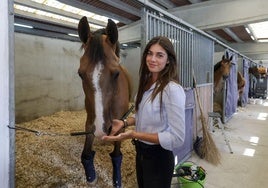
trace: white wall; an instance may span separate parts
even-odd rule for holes
[[[0,26],[1,24],[0,31],[0,91],[0,154],[0,182],[2,188],[13,187],[14,185],[12,178],[14,174],[13,164],[13,160],[14,155],[12,155],[12,144],[14,141],[14,137],[12,141],[12,135],[14,134],[9,134],[9,130],[7,126],[12,124],[12,115],[13,93],[12,89],[13,83],[12,75],[9,74],[9,69],[12,74],[12,69],[10,70],[13,64],[12,51],[12,37],[10,37],[10,33],[13,34],[13,30],[9,27],[13,26],[13,17],[9,10],[12,1],[6,0],[2,0],[4,1],[0,1]]]
[[[16,121],[17,123],[31,120],[42,116],[49,115],[62,110],[79,110],[84,108],[84,94],[82,88],[82,83],[80,78],[77,73],[79,67],[79,63],[83,50],[80,51],[81,43],[30,35],[19,33],[15,33],[15,109]],[[136,94],[138,85],[139,71],[141,55],[140,48],[133,48],[122,51],[121,56],[121,62],[128,70],[133,81],[133,96]]]
[[[129,49],[123,50],[125,51],[121,53],[121,62],[123,66],[127,69],[130,75],[133,85],[132,100],[137,93],[139,78],[139,71],[141,60],[141,48],[131,48],[133,49]]]
[[[42,116],[49,115],[62,110],[79,110],[84,108],[84,94],[82,88],[82,83],[80,78],[77,73],[80,63],[80,58],[83,52],[80,48],[81,43],[30,35],[27,34],[15,33],[15,96],[16,122],[22,122],[31,120]]]
[[[222,56],[224,55],[224,52],[215,52],[214,55],[214,65],[218,63],[218,62],[222,60]]]

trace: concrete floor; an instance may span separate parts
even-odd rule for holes
[[[230,153],[220,129],[216,129],[212,136],[221,154],[221,164],[217,166],[214,166],[204,160],[200,159],[194,152],[192,156],[188,160],[193,162],[202,167],[206,170],[206,177],[204,185],[205,188],[263,188],[268,187],[268,162],[266,161],[268,158],[268,99],[262,100],[262,104],[248,104],[246,107],[237,109],[237,113],[225,124],[225,132],[230,142],[233,152],[233,154]],[[191,188],[197,188],[202,187],[195,184],[197,186],[183,185],[179,186],[175,177],[174,179],[172,187]]]

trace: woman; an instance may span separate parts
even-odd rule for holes
[[[111,141],[116,141],[133,138],[136,150],[136,166],[137,180],[139,188],[170,188],[174,167],[174,156],[172,151],[183,144],[185,135],[185,94],[183,89],[177,82],[177,63],[174,48],[169,39],[165,37],[159,36],[150,40],[143,53],[140,69],[140,77],[138,91],[136,98],[135,105],[136,114],[124,120],[113,120],[113,126],[111,136],[104,136],[102,140]],[[136,125],[136,130],[129,130],[114,136],[120,129],[131,125]]]

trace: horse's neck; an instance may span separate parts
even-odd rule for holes
[[[216,92],[216,93],[221,91],[223,87],[223,83],[224,81],[220,72],[218,71],[220,70],[216,70],[214,73],[214,92]]]

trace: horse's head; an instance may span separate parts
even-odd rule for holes
[[[214,92],[217,93],[221,91],[222,91],[223,87],[222,81],[226,80],[228,77],[229,76],[232,63],[231,64],[232,56],[229,59],[228,55],[226,58],[223,54],[222,59],[222,60],[215,64],[214,67]]]
[[[120,119],[122,115],[128,110],[129,95],[128,80],[126,75],[119,63],[119,53],[118,32],[116,24],[111,20],[109,19],[106,28],[94,32],[90,32],[90,28],[86,17],[84,17],[79,21],[78,30],[79,37],[83,44],[84,53],[80,59],[80,65],[78,73],[82,80],[83,88],[85,95],[85,105],[87,113],[86,131],[91,132],[95,132],[95,136],[101,136],[105,134],[109,134],[110,127],[114,118]]]
[[[229,57],[231,58],[225,57],[223,54],[222,59],[220,62],[220,71],[224,80],[226,80],[228,77],[230,73],[230,70],[232,63],[231,64],[232,58],[234,56]]]
[[[258,66],[252,66],[254,67],[249,67],[249,73],[256,77],[256,78],[260,78],[262,75],[260,72],[260,68],[256,67]]]

